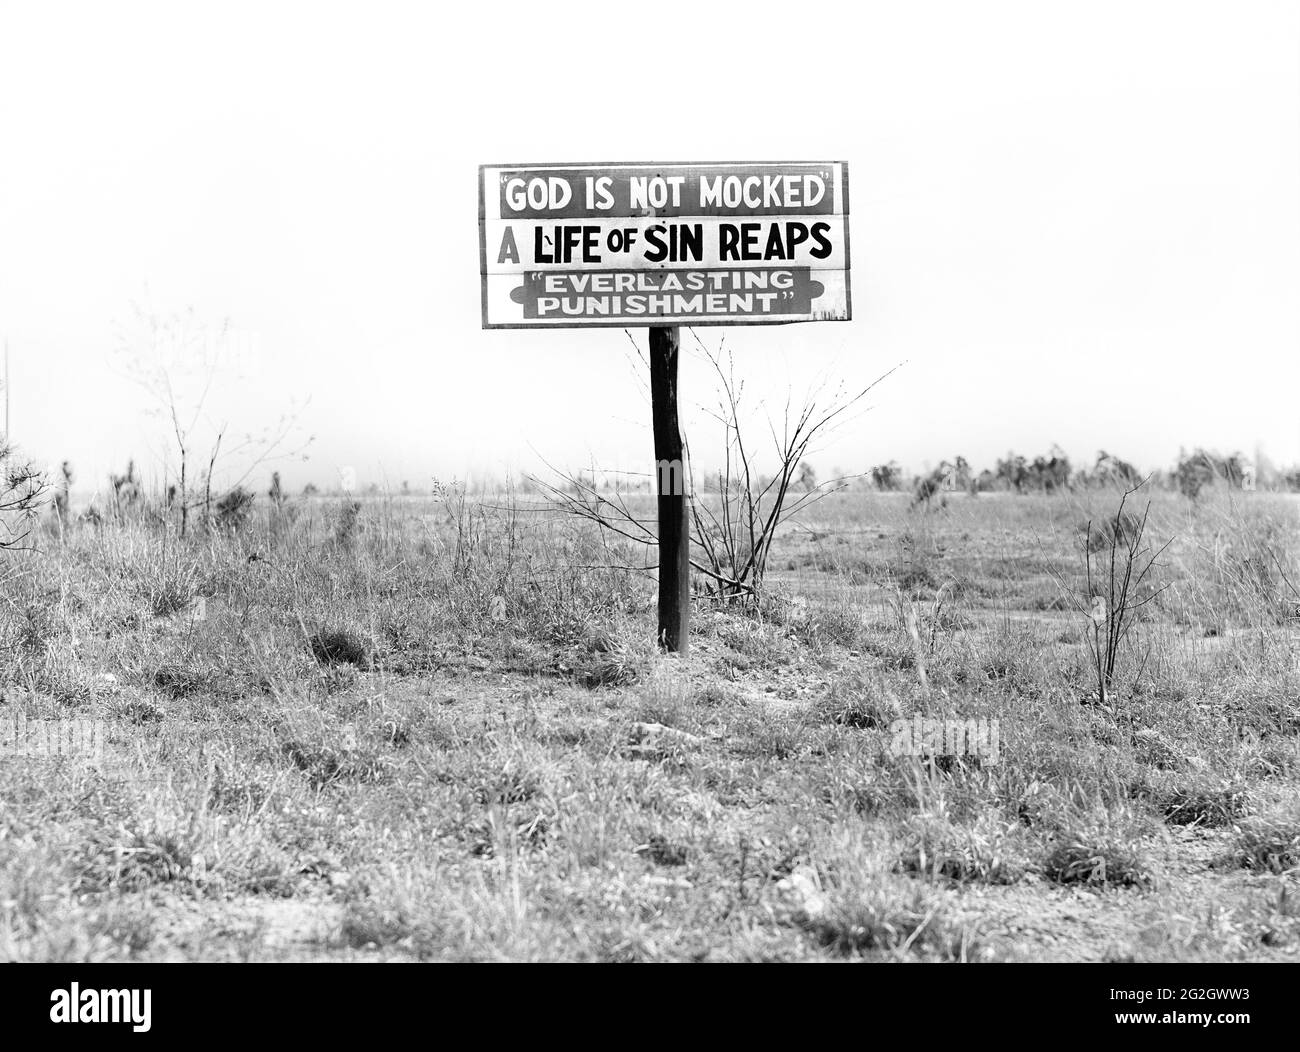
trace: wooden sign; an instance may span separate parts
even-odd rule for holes
[[[679,325],[760,324],[851,319],[847,165],[841,162],[761,162],[757,163],[660,164],[484,165],[479,170],[480,266],[483,328],[648,326],[652,422],[656,466],[659,563],[658,639],[667,652],[687,653],[690,621],[690,499],[683,484],[683,447],[678,418]]]
[[[483,328],[759,324],[850,319],[848,166],[841,162],[480,165],[479,205]]]

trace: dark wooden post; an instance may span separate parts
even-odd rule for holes
[[[667,651],[682,654],[687,653],[690,607],[689,521],[682,440],[679,428],[677,404],[679,331],[677,326],[652,326],[649,336],[652,412],[657,500],[659,557],[658,572],[658,637],[660,645]]]

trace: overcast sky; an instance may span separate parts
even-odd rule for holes
[[[773,406],[827,378],[860,387],[901,360],[907,364],[872,394],[874,409],[831,437],[813,463],[853,471],[893,458],[914,469],[961,452],[980,467],[1010,449],[1033,455],[1054,443],[1087,462],[1103,447],[1150,468],[1171,462],[1181,445],[1264,451],[1277,462],[1300,462],[1300,4],[1292,2],[863,3],[551,3],[517,4],[0,4],[0,333],[11,345],[13,438],[43,463],[71,458],[85,487],[133,456],[153,472],[166,448],[164,429],[113,357],[132,332],[133,302],[162,315],[190,307],[201,324],[229,322],[251,380],[224,374],[209,396],[209,423],[247,432],[298,403],[312,459],[284,467],[288,483],[331,482],[349,465],[363,482],[539,469],[541,462],[646,469],[652,455],[645,383],[622,330],[481,331],[476,180],[479,163],[605,160],[847,160],[851,169],[853,321],[698,331],[709,345],[725,334],[753,400]],[[686,432],[702,457],[716,428],[693,407],[713,390],[700,361],[683,362]]]

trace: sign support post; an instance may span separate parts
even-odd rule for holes
[[[668,652],[682,654],[687,653],[690,610],[689,510],[685,489],[685,469],[677,406],[679,341],[678,326],[652,326],[649,330],[649,349],[658,528],[658,642]]]

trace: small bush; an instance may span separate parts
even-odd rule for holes
[[[189,666],[164,663],[155,669],[150,677],[152,684],[176,699],[205,695],[214,696],[225,696],[229,694],[224,676],[220,670],[212,667],[199,665]]]
[[[825,697],[821,699],[813,712],[819,720],[857,729],[888,729],[894,721],[902,717],[902,707],[897,696],[881,678],[854,676],[844,680],[836,680]]]
[[[1048,850],[1043,867],[1044,874],[1052,881],[1063,884],[1079,883],[1096,886],[1148,886],[1155,881],[1149,860],[1141,849],[1133,832],[1112,824],[1108,819],[1070,823],[1058,833]]]
[[[127,841],[102,845],[102,850],[96,850],[90,864],[81,871],[78,886],[82,891],[102,892],[112,889],[135,891],[159,884],[188,881],[193,874],[193,854],[190,846],[183,837],[156,830],[135,832]]]
[[[402,944],[421,956],[432,955],[448,937],[445,927],[445,907],[438,897],[440,883],[420,880],[411,872],[394,868],[387,872],[363,874],[347,888],[339,935],[344,944],[356,948],[378,947]]]
[[[340,748],[292,741],[281,744],[281,750],[316,788],[343,781],[376,782],[385,780],[392,767],[391,761],[381,754],[367,750]]]
[[[199,593],[198,571],[196,567],[178,562],[163,562],[147,570],[140,587],[154,617],[168,617],[188,610]]]
[[[1151,794],[1153,801],[1167,823],[1178,825],[1193,825],[1218,828],[1229,826],[1237,819],[1248,814],[1251,809],[1251,798],[1248,790],[1244,785],[1222,782],[1194,781],[1155,789]]]
[[[592,658],[579,673],[580,680],[589,688],[628,686],[645,679],[653,667],[653,644],[647,641],[644,645],[636,645],[614,640],[600,639],[592,645],[595,652]]]
[[[956,825],[943,815],[915,817],[908,825],[906,845],[900,854],[899,868],[905,872],[928,876],[940,876],[958,882],[975,882],[993,884],[1013,884],[1020,880],[1026,870],[1023,854],[1023,830],[1018,825],[1005,823],[992,816],[983,816],[972,826]]]
[[[970,931],[956,925],[943,914],[943,902],[922,886],[912,886],[896,878],[887,880],[883,875],[876,881],[854,879],[844,886],[832,887],[815,909],[805,908],[800,919],[803,926],[823,947],[848,957],[871,951],[881,951],[895,955],[911,953],[949,961],[964,961],[979,955],[978,944]]]
[[[925,562],[908,562],[897,576],[897,584],[900,591],[905,595],[916,596],[932,593],[939,587],[939,583],[934,573]]]
[[[835,607],[815,610],[798,629],[797,633],[800,638],[814,645],[832,644],[847,648],[855,647],[859,641],[862,629],[861,617],[851,608]]]
[[[540,769],[507,764],[502,770],[483,773],[482,780],[474,788],[475,797],[482,805],[508,805],[528,802],[543,791],[543,773]]]
[[[222,497],[216,505],[216,524],[221,530],[234,531],[245,528],[250,519],[256,494],[237,486]]]
[[[37,656],[44,655],[57,632],[58,627],[52,611],[46,607],[30,603],[23,611],[17,623],[17,642],[20,649]]]
[[[334,540],[337,545],[346,548],[352,545],[359,526],[359,521],[362,505],[360,501],[350,500],[344,503],[340,509],[334,532]]]
[[[673,867],[685,865],[689,859],[690,852],[687,846],[670,840],[662,834],[656,833],[650,836],[646,845],[642,848],[638,848],[638,853],[643,853],[658,866]]]
[[[369,648],[365,640],[358,634],[349,628],[321,629],[310,637],[309,644],[312,654],[320,664],[328,666],[347,664],[357,666],[366,666],[369,662]]]
[[[1234,859],[1241,867],[1275,873],[1283,873],[1300,866],[1300,819],[1291,814],[1272,814],[1245,821],[1237,830]]]
[[[1129,541],[1139,536],[1143,527],[1142,518],[1128,509],[1122,509],[1115,518],[1106,518],[1099,522],[1081,523],[1078,531],[1083,535],[1082,542],[1089,553],[1097,553],[1107,551],[1113,546],[1118,550],[1127,545]]]

